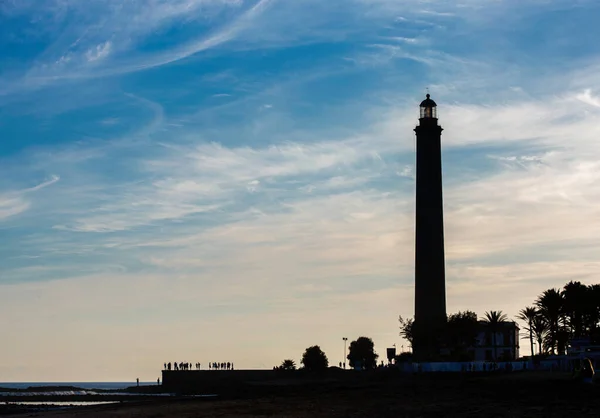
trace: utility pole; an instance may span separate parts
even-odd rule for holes
[[[344,345],[344,355],[343,362],[344,370],[346,367],[346,344],[348,339],[347,337],[343,337]]]

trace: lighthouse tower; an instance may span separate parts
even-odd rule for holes
[[[416,133],[416,229],[415,252],[415,310],[413,352],[416,360],[434,360],[440,356],[440,342],[446,321],[445,264],[444,245],[443,208],[441,142],[442,127],[438,125],[437,106],[428,93],[425,100],[420,104],[419,125],[414,129]]]

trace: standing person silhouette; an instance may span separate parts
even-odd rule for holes
[[[139,378],[136,378],[136,383],[139,388]]]

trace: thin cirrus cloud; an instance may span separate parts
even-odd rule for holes
[[[164,360],[234,361],[238,367],[271,367],[287,357],[298,357],[306,346],[319,343],[337,364],[341,336],[372,335],[380,353],[387,344],[401,344],[396,317],[411,315],[414,230],[414,133],[419,101],[428,86],[437,103],[443,128],[448,297],[449,311],[501,309],[512,317],[541,291],[573,279],[597,282],[600,191],[598,175],[599,58],[586,42],[565,50],[562,46],[578,40],[568,31],[571,20],[586,28],[598,6],[589,1],[523,4],[464,2],[459,7],[444,1],[424,3],[381,0],[339,2],[227,1],[155,1],[149,2],[20,2],[0,7],[1,18],[14,25],[15,17],[27,15],[30,28],[10,27],[14,37],[2,38],[0,45],[12,45],[20,35],[27,46],[43,35],[46,46],[10,56],[0,119],[0,230],[9,238],[0,244],[0,323],[10,344],[0,348],[0,370],[8,380],[121,380],[134,375],[152,381]],[[551,24],[557,43],[547,43],[535,37],[521,19]],[[41,338],[46,342],[45,357],[34,351]],[[552,20],[558,10],[566,18],[560,22]]]
[[[33,195],[38,191],[59,181],[59,176],[52,176],[51,179],[38,184],[32,187],[16,190],[8,190],[0,194],[0,222],[10,217],[26,211],[31,205],[29,197]]]
[[[105,10],[110,16],[99,15],[100,21],[94,20],[94,15],[75,3],[73,14],[91,20],[90,26],[73,28],[70,44],[60,39],[46,51],[46,55],[61,54],[54,64],[49,65],[45,63],[30,70],[25,81],[28,85],[43,84],[64,79],[94,78],[132,72],[172,63],[202,51],[216,47],[233,39],[248,28],[269,4],[273,0],[260,0],[248,7],[236,16],[227,19],[217,28],[209,28],[207,32],[187,41],[176,44],[167,50],[157,50],[149,52],[137,53],[136,49],[142,40],[150,36],[152,29],[159,31],[174,20],[183,19],[188,25],[208,19],[225,10],[239,7],[240,2],[227,0],[213,1],[190,1],[168,2],[156,1],[149,5],[144,2],[135,2],[119,8],[114,8],[107,4],[94,2],[95,6]],[[66,10],[58,9],[63,13],[69,13],[69,6]],[[86,43],[93,43],[82,51]],[[134,14],[132,18],[127,12]]]
[[[104,59],[111,53],[112,43],[109,41],[107,41],[102,44],[100,44],[95,47],[88,50],[85,54],[85,56],[88,62],[92,62]]]
[[[585,89],[584,91],[576,96],[578,100],[580,100],[585,103],[591,105],[591,106],[600,107],[600,97],[596,96],[593,95],[591,89]]]

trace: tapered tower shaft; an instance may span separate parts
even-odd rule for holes
[[[446,320],[445,261],[444,250],[443,203],[442,180],[441,135],[442,129],[438,124],[436,104],[428,95],[426,100],[421,103],[419,125],[415,128],[416,136],[416,228],[415,251],[415,330],[414,353],[417,358],[427,360],[435,359],[440,353],[441,338]]]

